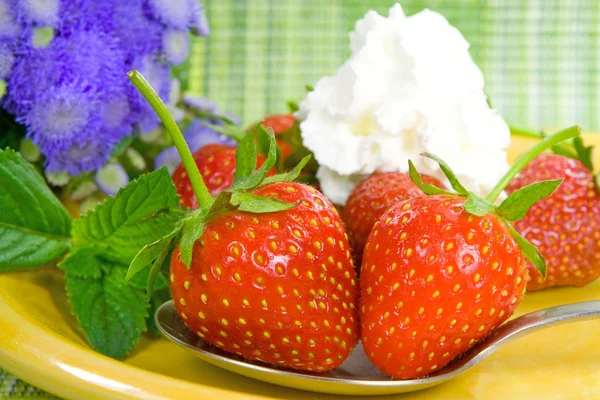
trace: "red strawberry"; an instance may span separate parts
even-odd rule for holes
[[[291,114],[285,114],[281,115],[271,115],[266,117],[261,121],[264,126],[272,128],[276,136],[292,128],[296,121],[295,117]]]
[[[301,205],[289,210],[264,214],[254,214],[238,211],[222,214],[208,222],[200,241],[195,244],[191,267],[189,271],[179,258],[179,248],[174,252],[171,264],[171,288],[178,312],[188,326],[207,342],[248,359],[263,361],[283,367],[312,371],[325,371],[339,366],[350,353],[358,340],[357,283],[348,243],[341,220],[328,200],[312,187],[295,183],[274,183],[257,188],[251,193]]]
[[[205,146],[193,153],[193,157],[207,187],[210,192],[213,196],[230,187],[232,183],[236,167],[236,148],[229,146],[218,144],[212,144]],[[180,164],[173,173],[172,178],[180,198],[180,203],[187,208],[198,208],[198,202],[193,192],[188,175],[183,164]],[[265,158],[262,154],[258,154],[257,159],[257,167],[259,167],[265,162]],[[271,176],[275,174],[274,168],[268,175]]]
[[[361,326],[363,346],[369,359],[386,374],[401,379],[413,378],[426,375],[444,366],[494,329],[510,316],[521,300],[526,284],[526,267],[523,255],[503,222],[491,214],[480,217],[469,214],[463,209],[464,197],[440,195],[414,198],[400,203],[386,211],[373,229],[365,248],[361,273]]]
[[[357,186],[351,194],[342,212],[342,218],[346,226],[356,262],[360,265],[364,246],[373,226],[379,219],[383,213],[393,205],[401,201],[424,195],[423,191],[413,183],[408,174],[396,172],[389,173],[377,173],[366,179]],[[437,179],[423,174],[423,182],[442,188],[444,187]]]
[[[506,189],[509,194],[522,187],[542,180],[564,178],[563,183],[551,196],[535,204],[524,218],[515,224],[515,229],[536,246],[548,262],[548,274],[546,279],[529,263],[531,278],[527,286],[528,290],[538,290],[553,286],[568,285],[581,287],[597,279],[600,274],[600,198],[594,183],[594,178],[590,170],[583,162],[559,155],[541,155],[530,163]]]
[[[523,188],[495,206],[494,201],[526,163],[515,163],[485,199],[467,190],[458,180],[448,165],[434,155],[423,154],[438,162],[457,195],[424,183],[410,161],[409,165],[411,180],[428,195],[401,202],[387,210],[373,228],[365,245],[361,270],[361,295],[360,302],[361,336],[366,355],[376,367],[392,377],[407,379],[421,377],[442,368],[496,328],[510,316],[518,305],[526,288],[527,274],[525,256],[531,260],[539,270],[545,272],[546,267],[543,258],[534,246],[516,232],[511,223],[522,218],[534,203],[550,195],[561,184],[560,180],[540,182]],[[579,134],[578,129],[571,128],[547,138],[524,155],[522,160],[530,160],[556,143]]]

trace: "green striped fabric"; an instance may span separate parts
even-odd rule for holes
[[[458,27],[471,44],[471,54],[483,71],[486,79],[486,90],[492,103],[511,124],[532,129],[562,127],[578,123],[588,130],[600,130],[598,119],[600,83],[598,30],[600,25],[600,1],[594,0],[407,0],[401,2],[406,14],[414,14],[426,7],[444,14],[454,26]],[[226,110],[239,114],[245,123],[249,123],[269,113],[285,112],[287,100],[303,98],[305,84],[312,84],[321,76],[334,73],[348,55],[348,33],[369,8],[386,15],[393,1],[383,0],[204,0],[211,27],[210,38],[196,40],[193,49],[189,87],[191,91],[210,97]]]
[[[458,27],[471,44],[471,54],[484,73],[491,102],[511,124],[532,129],[563,127],[577,123],[589,131],[599,131],[600,93],[600,43],[598,39],[600,24],[600,0],[407,0],[402,2],[405,12],[410,15],[428,7],[445,15],[454,26]],[[321,76],[334,73],[348,55],[348,33],[369,8],[386,15],[393,2],[387,0],[204,0],[212,34],[206,39],[195,39],[189,67],[188,90],[212,98],[222,109],[238,114],[247,124],[269,113],[285,112],[287,100],[299,100],[304,96],[306,84],[313,84]],[[0,399],[29,397],[46,398],[44,394],[0,370]]]

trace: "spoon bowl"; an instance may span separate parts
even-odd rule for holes
[[[281,369],[259,362],[247,360],[232,354],[227,353],[205,342],[188,329],[177,313],[173,301],[168,301],[157,310],[155,316],[156,324],[165,337],[188,350],[201,359],[221,368],[255,379],[282,386],[323,393],[349,395],[375,395],[392,394],[416,391],[439,385],[465,372],[503,346],[518,338],[545,328],[565,323],[597,318],[600,314],[600,301],[588,301],[544,309],[514,319],[504,324],[478,343],[466,353],[443,368],[423,378],[407,380],[395,380],[388,377],[375,368],[367,358],[360,343],[340,367],[326,373],[314,373]]]

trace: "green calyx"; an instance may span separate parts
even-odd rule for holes
[[[203,235],[206,224],[219,215],[236,210],[253,213],[267,213],[287,210],[298,205],[271,198],[256,195],[250,192],[259,186],[271,183],[293,181],[310,160],[310,156],[304,157],[291,171],[268,177],[269,172],[277,162],[278,151],[273,131],[260,124],[247,134],[233,124],[226,124],[223,129],[228,131],[231,136],[237,135],[238,145],[236,153],[236,169],[232,186],[221,193],[215,198],[211,197],[181,132],[161,99],[138,71],[130,71],[128,75],[131,81],[152,106],[168,131],[181,157],[199,204],[199,209],[188,212],[175,224],[175,228],[165,236],[143,247],[137,254],[131,263],[127,275],[128,280],[146,267],[151,266],[147,291],[151,294],[153,282],[162,266],[169,261],[169,254],[179,242],[181,259],[188,269],[191,265],[194,245]],[[257,169],[257,144],[266,157],[265,162]]]
[[[544,151],[566,140],[573,139],[574,144],[580,139],[580,129],[577,125],[547,137],[521,156],[504,175],[486,198],[481,197],[474,193],[469,191],[461,184],[452,170],[445,162],[436,156],[428,153],[421,154],[437,162],[450,183],[455,192],[444,190],[431,185],[424,184],[419,174],[410,160],[409,163],[409,173],[412,180],[425,194],[432,195],[447,194],[463,196],[467,198],[463,205],[464,209],[469,213],[480,217],[492,213],[505,222],[511,234],[520,247],[524,255],[531,261],[544,277],[546,276],[546,262],[535,246],[534,246],[524,238],[512,227],[511,223],[519,220],[524,217],[533,204],[551,195],[558,187],[563,179],[543,181],[521,188],[510,195],[498,206],[494,204],[502,192],[523,168],[532,160]]]

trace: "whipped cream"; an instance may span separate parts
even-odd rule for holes
[[[408,171],[408,159],[412,160],[419,171],[444,181],[445,177],[436,163],[421,156],[423,152],[432,152],[447,162],[468,189],[482,195],[486,195],[509,167],[505,150],[510,143],[509,127],[498,113],[487,105],[482,74],[468,52],[469,45],[460,32],[438,13],[426,10],[409,17],[405,16],[400,5],[396,4],[390,10],[388,19],[371,10],[358,22],[350,36],[351,57],[338,69],[335,75],[321,78],[300,104],[296,117],[301,121],[301,133],[304,143],[313,153],[320,166],[317,176],[323,191],[334,203],[343,204],[359,182],[373,172]]]

